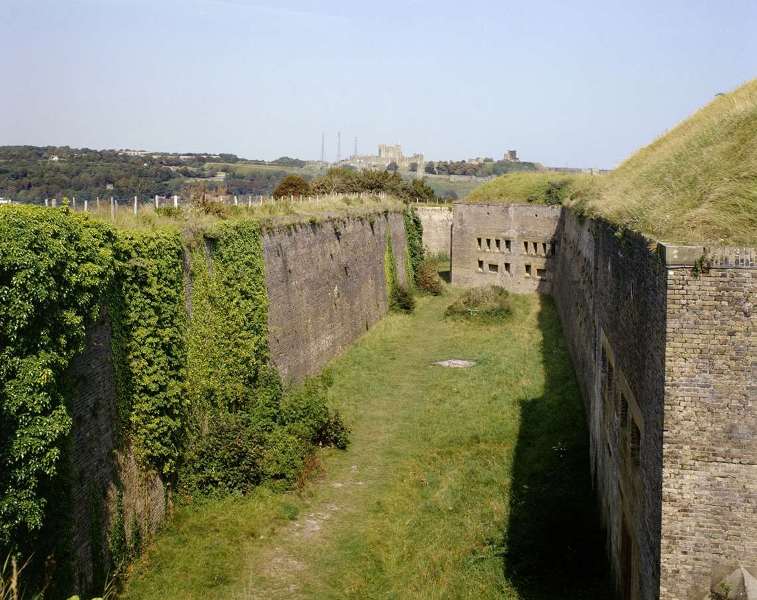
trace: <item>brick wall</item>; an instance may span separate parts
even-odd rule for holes
[[[591,442],[591,463],[612,566],[621,597],[632,600],[703,600],[713,582],[742,566],[757,575],[757,346],[755,339],[755,300],[757,296],[757,250],[745,248],[708,248],[660,244],[598,220],[582,219],[569,210],[523,205],[456,204],[453,229],[452,280],[455,285],[474,286],[496,283],[512,291],[551,292],[554,296],[586,406]],[[545,260],[547,282],[524,279],[521,266],[536,260],[519,245],[528,236],[551,241],[556,252]],[[488,270],[488,265],[509,262],[514,274]]]
[[[120,448],[117,433],[116,389],[111,348],[111,328],[105,310],[97,321],[88,329],[84,351],[73,360],[66,375],[72,386],[70,406],[72,419],[70,462],[70,488],[72,512],[72,540],[75,593],[85,594],[102,590],[92,590],[93,576],[98,569],[104,575],[109,571],[109,561],[107,536],[114,516],[118,490],[122,490],[127,536],[131,533],[132,525],[136,520],[144,536],[152,534],[164,518],[166,505],[164,485],[157,475],[142,472],[137,466],[129,448]]]
[[[384,258],[387,232],[391,232],[398,277],[402,284],[406,284],[405,256],[406,238],[402,213],[385,213],[359,219],[355,218],[276,229],[263,235],[267,287],[269,296],[269,340],[273,361],[284,378],[296,380],[315,373],[331,358],[341,352],[385,314],[388,308],[384,270]]]
[[[671,259],[689,264],[673,265],[668,269],[667,338],[665,425],[663,448],[662,576],[661,600],[700,599],[711,584],[739,566],[750,567],[757,576],[757,308],[757,263],[754,249],[717,249],[711,253],[714,264],[712,269],[696,276],[690,260]],[[701,247],[691,257],[703,255]]]
[[[619,587],[627,586],[634,590],[629,598],[651,600],[657,597],[659,582],[659,540],[661,505],[662,410],[664,394],[665,320],[665,269],[645,238],[627,233],[619,238],[613,228],[599,221],[580,219],[568,210],[561,216],[559,252],[556,258],[553,292],[586,405],[591,441],[591,465],[602,514],[611,562]]]
[[[510,291],[522,293],[537,291],[545,293],[550,292],[554,257],[559,252],[556,243],[561,208],[557,207],[523,204],[473,204],[459,203],[454,205],[452,244],[452,284],[465,287],[475,287],[487,285],[498,285]]]
[[[418,205],[415,207],[422,224],[423,230],[423,244],[427,252],[432,255],[449,255],[450,251],[451,236],[453,217],[453,212],[451,207],[433,207]]]

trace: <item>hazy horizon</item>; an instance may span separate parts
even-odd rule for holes
[[[635,3],[557,2],[510,3],[479,1],[465,3],[413,1],[364,5],[302,0],[275,4],[242,0],[167,0],[158,4],[140,0],[72,0],[68,2],[6,0],[0,25],[0,63],[9,83],[0,97],[0,145],[61,145],[96,148],[128,148],[174,152],[230,152],[246,158],[271,160],[283,155],[306,159],[320,158],[322,131],[327,135],[326,159],[335,159],[337,130],[342,132],[342,156],[350,155],[357,135],[360,153],[375,153],[378,143],[401,143],[406,154],[421,152],[430,160],[491,156],[498,159],[509,148],[517,149],[521,159],[556,166],[611,168],[722,92],[728,91],[757,75],[757,3],[745,0],[716,3],[703,0]]]

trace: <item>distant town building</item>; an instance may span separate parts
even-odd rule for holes
[[[512,149],[514,150],[507,150],[503,158],[504,161],[511,162],[519,162],[519,159],[517,155],[517,150]]]

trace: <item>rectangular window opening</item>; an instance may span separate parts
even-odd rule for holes
[[[478,250],[482,250],[482,238],[478,237],[477,240],[477,248]]]
[[[530,264],[526,264],[525,267],[526,278],[527,277],[531,277],[532,270]]]
[[[545,256],[547,255],[547,245],[546,243],[542,243],[542,251]]]
[[[488,266],[488,271],[491,273],[497,273],[499,272],[499,268],[498,264],[489,263]]]
[[[487,238],[486,241],[486,251],[491,251],[491,239]]]
[[[511,250],[511,240],[505,240],[505,247],[508,252],[512,251]]]
[[[524,241],[523,243],[524,247],[524,251],[527,255],[529,251],[529,245],[527,241]]]
[[[533,252],[534,254],[538,254],[538,243],[536,242],[532,242]]]
[[[484,262],[483,260],[478,260],[478,270],[479,272],[483,272]]]
[[[504,263],[504,267],[505,271],[508,275],[511,275],[511,264],[509,263]]]
[[[544,279],[545,279],[547,274],[546,269],[543,269],[537,268],[536,272],[537,274],[537,278]]]
[[[499,252],[501,251],[501,240],[499,239],[495,239],[495,243],[496,251]]]

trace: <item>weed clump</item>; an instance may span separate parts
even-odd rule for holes
[[[442,283],[437,271],[436,262],[428,258],[424,258],[418,268],[416,275],[416,281],[419,288],[425,292],[434,295],[441,295],[443,291]]]
[[[415,307],[415,300],[412,294],[408,290],[407,288],[401,285],[396,285],[391,288],[390,303],[390,309],[394,311],[409,313],[413,311]]]
[[[497,286],[489,286],[481,288],[475,288],[468,290],[446,309],[445,317],[463,319],[478,322],[498,322],[507,319],[512,313],[512,303],[510,295],[505,289]]]

